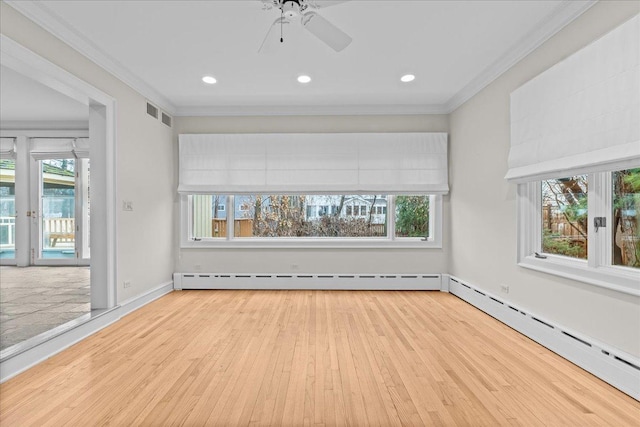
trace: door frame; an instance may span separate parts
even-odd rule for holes
[[[91,309],[106,309],[115,307],[117,302],[116,285],[117,272],[116,211],[116,133],[115,118],[116,104],[115,99],[99,89],[79,78],[18,43],[4,34],[0,34],[0,63],[10,68],[88,106],[89,112],[89,137],[91,141],[90,158],[92,187],[90,227],[91,231]],[[8,137],[19,137],[26,142],[26,133],[2,131],[0,135]],[[20,210],[25,214],[26,207],[16,205],[19,220],[22,216]],[[19,264],[25,259],[15,258]]]

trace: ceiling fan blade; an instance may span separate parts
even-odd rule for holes
[[[308,12],[303,17],[303,26],[310,32],[336,51],[341,51],[345,48],[352,42],[352,38],[337,27],[321,16],[314,12]]]
[[[287,25],[291,23],[287,19],[283,17],[279,17],[272,23],[257,53],[262,53],[264,47],[265,48],[274,44],[276,40],[279,41],[280,37],[280,25]]]
[[[309,3],[313,5],[313,7],[318,8],[324,8],[344,3],[348,2],[350,0],[308,0],[307,3]]]

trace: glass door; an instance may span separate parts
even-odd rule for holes
[[[16,217],[15,194],[15,168],[16,164],[15,159],[3,156],[0,160],[0,264],[15,264],[16,234]]]
[[[35,201],[32,206],[37,208],[31,212],[32,219],[33,235],[31,255],[33,264],[40,265],[89,265],[89,233],[89,159],[69,157],[37,160],[37,187],[34,192]]]

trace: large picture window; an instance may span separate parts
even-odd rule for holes
[[[255,244],[295,244],[311,245],[318,244],[401,244],[441,247],[440,231],[442,202],[439,195],[334,195],[242,194],[238,195],[192,194],[183,197],[183,208],[188,219],[183,237],[183,246],[209,246]]]
[[[447,133],[408,132],[402,133],[212,134],[179,134],[179,167],[178,192],[181,196],[181,247],[263,247],[267,246],[316,247],[442,247],[442,196],[448,193]]]

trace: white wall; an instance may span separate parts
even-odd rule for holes
[[[119,80],[2,2],[0,6],[0,32],[53,63],[111,96],[116,100],[116,151],[117,203],[121,206],[122,200],[131,200],[134,206],[134,212],[118,211],[117,226],[117,301],[120,302],[145,292],[171,280],[173,269],[173,199],[175,191],[173,171],[174,167],[172,135],[172,130],[146,114],[146,99]],[[131,281],[132,286],[126,289],[122,288],[124,280]]]
[[[396,273],[400,272],[415,273],[443,273],[448,271],[448,221],[444,220],[443,249],[244,249],[240,250],[214,249],[177,249],[176,271],[185,272],[203,271],[210,272],[253,273],[295,272],[320,273]],[[448,117],[444,115],[416,115],[412,116],[316,116],[228,117],[175,117],[175,139],[179,133],[275,133],[370,132],[448,132]],[[448,218],[449,204],[447,195],[443,202],[444,217]],[[294,271],[292,265],[299,266]],[[176,216],[179,211],[176,203]]]
[[[636,356],[640,356],[640,298],[517,267],[516,262],[516,186],[505,181],[509,143],[509,93],[538,74],[622,23],[640,11],[640,2],[600,2],[450,115],[451,252],[450,273],[558,324],[582,333]],[[509,285],[510,291],[508,295],[500,293],[500,285]]]

